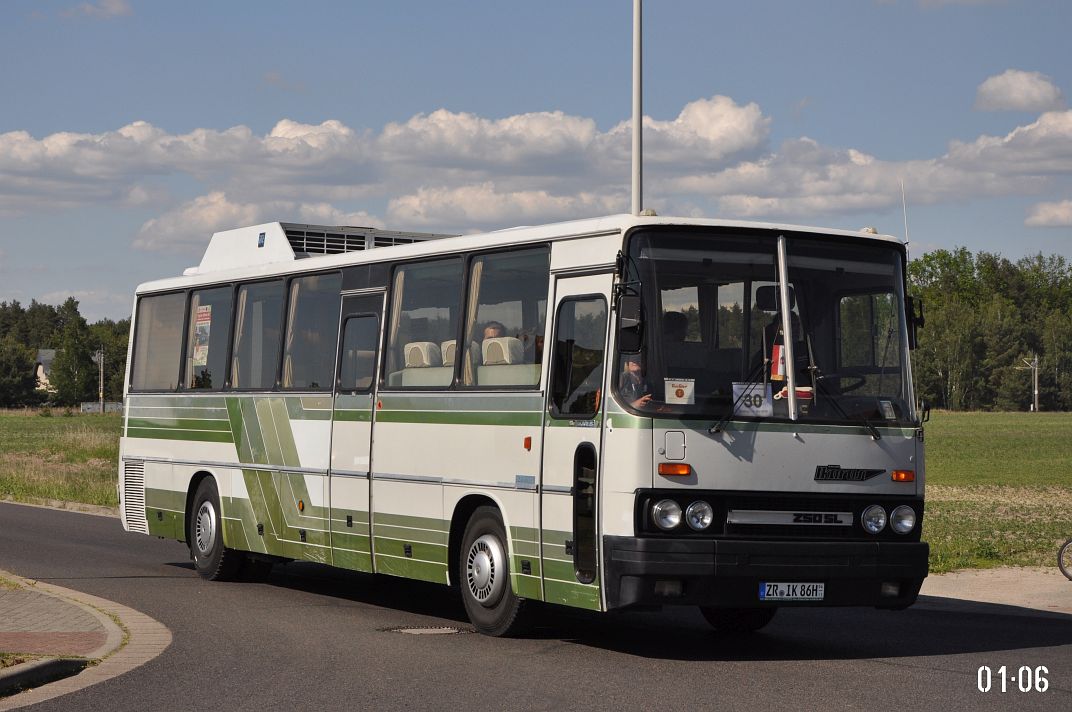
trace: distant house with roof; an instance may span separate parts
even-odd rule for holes
[[[37,352],[35,368],[35,374],[37,378],[36,390],[54,394],[55,389],[50,383],[49,377],[51,373],[52,365],[57,353],[57,349],[39,349]]]

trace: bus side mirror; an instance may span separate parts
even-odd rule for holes
[[[927,400],[924,399],[920,401],[919,408],[919,419],[921,424],[929,421],[931,416],[931,407]]]
[[[925,321],[922,299],[906,296],[905,307],[908,330],[909,348],[914,350],[918,344],[918,330],[924,327]]]
[[[618,336],[617,340],[619,351],[624,354],[635,354],[640,352],[642,344],[643,327],[641,299],[637,296],[623,295],[619,298],[618,307]]]

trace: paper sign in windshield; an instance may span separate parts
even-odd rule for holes
[[[664,378],[665,388],[665,402],[668,404],[678,404],[691,405],[695,403],[695,379],[674,379]]]
[[[211,324],[212,305],[202,305],[197,307],[195,319],[194,341],[192,359],[192,366],[206,366],[208,362],[209,343]]]
[[[773,415],[772,389],[770,383],[745,383],[733,382],[734,415],[760,417],[769,417]]]

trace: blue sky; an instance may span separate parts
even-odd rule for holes
[[[515,2],[305,2],[158,3],[135,0],[6,1],[0,10],[0,300],[79,298],[89,318],[126,316],[135,284],[196,264],[213,230],[270,220],[363,224],[433,231],[469,231],[627,211],[631,0]],[[1021,0],[919,0],[738,3],[684,0],[645,2],[646,205],[661,213],[772,220],[855,229],[867,224],[897,235],[903,232],[898,181],[905,179],[914,252],[960,245],[1018,257],[1039,251],[1072,257],[1072,60],[1067,45],[1072,3]]]

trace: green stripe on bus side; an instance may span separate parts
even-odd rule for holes
[[[445,565],[447,564],[448,556],[446,545],[431,544],[383,538],[376,534],[373,538],[373,548],[378,556],[383,555],[406,558]],[[404,549],[407,544],[411,549],[411,555],[407,556]]]
[[[536,578],[516,573],[511,573],[511,580],[512,590],[518,597],[535,600],[542,600],[542,596],[541,583],[538,577]]]
[[[217,431],[230,433],[230,422],[225,419],[200,419],[163,417],[143,418],[132,418],[128,419],[128,428],[161,428],[181,430]]]
[[[332,548],[332,562],[334,566],[351,570],[372,573],[372,561],[371,554],[367,551],[359,551],[345,550],[338,548]]]
[[[176,394],[172,395],[160,395],[148,396],[133,394],[128,397],[130,407],[156,407],[179,408],[195,408],[199,409],[212,408],[222,409],[226,407],[225,403],[226,398],[222,396],[189,396]]]
[[[521,575],[522,569],[521,564],[523,560],[529,562],[530,566],[530,571],[529,575],[537,577],[541,577],[541,564],[538,557],[532,557],[524,555],[515,555],[511,556],[510,568],[513,574]]]
[[[350,410],[338,409],[334,411],[334,418],[335,422],[371,422],[372,418],[372,413],[370,409],[360,410]]]
[[[404,558],[395,558],[381,555],[377,551],[376,560],[376,568],[378,573],[409,578],[443,584],[447,582],[447,568],[445,564],[427,563]]]
[[[405,423],[428,424],[521,426],[539,427],[542,420],[542,412],[513,412],[503,411],[457,412],[435,411],[430,410],[408,411],[391,410],[386,407],[378,412],[376,418],[378,423]]]
[[[286,407],[286,399],[280,398],[272,398],[268,400],[272,406],[273,420],[278,444],[283,460],[282,465],[290,467],[302,467],[297,451],[289,416]]]
[[[527,395],[510,394],[501,396],[482,394],[463,394],[448,392],[426,396],[404,395],[390,392],[379,394],[379,398],[383,403],[385,409],[394,409],[412,411],[441,411],[452,412],[456,411],[531,412],[541,412],[543,408],[543,396],[538,393]]]
[[[396,514],[392,513],[376,512],[373,514],[374,525],[378,526],[383,524],[445,532],[449,532],[449,522],[441,519]]]
[[[263,536],[258,534],[256,526],[259,522],[251,501],[243,498],[225,497],[222,504],[224,521],[231,529],[225,531],[225,543],[232,548],[238,548],[261,553],[275,553],[276,547],[276,539],[271,535],[269,527],[265,525],[265,532]],[[277,547],[280,552],[282,547]]]
[[[174,419],[217,420],[227,420],[227,411],[222,408],[198,408],[176,407],[148,407],[130,406],[127,410],[128,418],[145,418],[149,419],[158,418]]]
[[[272,472],[243,469],[243,477],[251,508],[256,519],[252,524],[254,536],[256,533],[256,524],[262,524],[264,531],[263,540],[268,553],[283,556],[283,545],[281,541],[282,527],[280,520],[278,497]]]
[[[380,523],[376,525],[376,536],[381,536],[440,545],[447,545],[449,533],[441,531],[430,531],[395,525]]]
[[[186,502],[186,493],[177,491],[145,487],[145,502],[147,508],[166,509],[184,513]]]
[[[228,443],[233,442],[231,432],[197,431],[157,428],[129,428],[126,433],[126,437],[144,439],[157,439],[187,441]]]
[[[577,583],[565,582],[544,578],[545,601],[597,611],[601,609],[600,593],[598,588]]]
[[[185,527],[185,519],[182,513],[163,510],[147,506],[145,512],[148,525],[149,534],[170,539],[185,539],[183,531]]]

